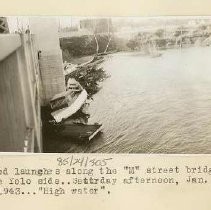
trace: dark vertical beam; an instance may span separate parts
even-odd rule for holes
[[[5,17],[0,17],[0,33],[9,33],[9,30],[7,20]]]

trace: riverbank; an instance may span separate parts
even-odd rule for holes
[[[100,89],[99,83],[103,81],[105,79],[109,77],[100,65],[103,61],[104,63],[105,56],[96,56],[91,62],[86,64],[87,65],[79,66],[77,69],[66,76],[66,82],[67,82],[69,78],[73,78],[78,81],[87,92],[90,99],[92,96],[92,95],[97,93]]]
[[[84,105],[79,111],[67,119],[63,122],[56,124],[51,114],[52,111],[50,107],[48,106],[42,108],[43,132],[43,146],[44,152],[74,152],[79,152],[82,147],[83,149],[90,143],[86,142],[81,142],[77,139],[71,139],[73,138],[66,139],[61,137],[57,131],[59,127],[65,125],[65,121],[71,124],[77,123],[88,124],[88,120],[90,116],[88,112],[87,114],[85,108],[93,101],[89,100],[90,101]],[[93,95],[97,93],[100,89],[100,83],[108,77],[108,76],[100,65],[103,61],[104,63],[105,56],[95,56],[94,59],[86,57],[85,59],[78,58],[76,62],[85,63],[81,61],[86,61],[85,65],[79,65],[75,71],[70,73],[71,74],[66,75],[66,83],[69,78],[73,78],[80,83],[81,86],[87,91],[88,95],[88,99],[91,99]],[[91,59],[90,62],[86,63],[88,59]],[[78,147],[78,144],[82,144],[82,146]],[[77,148],[80,148],[78,151]]]
[[[161,53],[161,55],[166,51],[171,50],[175,50],[179,49],[180,50],[182,49],[195,48],[199,47],[204,48],[210,47],[210,45],[204,45],[200,46],[202,45],[192,44],[182,44],[181,46],[177,45],[172,45],[165,47],[158,47],[156,48],[156,52]],[[110,54],[116,54],[120,55],[122,54],[126,55],[129,54],[133,54],[137,56],[149,56],[153,55],[149,52],[147,52],[142,49],[127,49],[129,50],[125,50],[117,51]],[[156,56],[154,57],[158,57],[160,56]]]

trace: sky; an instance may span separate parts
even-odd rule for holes
[[[186,16],[171,16],[173,17],[167,16],[162,16],[160,17],[113,17],[112,20],[114,22],[122,21],[123,20],[127,22],[138,22],[142,21],[143,23],[148,21],[149,20],[163,20],[167,19],[178,20],[182,18],[183,19],[202,19],[205,17],[194,16],[196,17]],[[12,33],[19,30],[25,31],[28,27],[29,25],[29,21],[30,17],[26,16],[8,16],[7,18],[10,31]],[[94,18],[98,18],[96,17],[82,17],[78,16],[78,17],[65,16],[61,16],[59,17],[55,17],[58,21],[58,26],[62,28],[70,26],[79,26],[79,23],[81,19],[85,19],[90,18],[88,19]]]
[[[26,16],[9,16],[7,17],[8,23],[8,25],[11,33],[13,33],[19,29],[23,30],[24,31],[28,28],[29,24],[30,17]],[[59,23],[60,27],[75,26],[79,25],[80,20],[86,18],[84,17],[74,17],[65,16],[61,17],[55,17],[58,21],[58,25]]]

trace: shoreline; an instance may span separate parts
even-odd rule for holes
[[[65,126],[65,121],[58,123],[52,123],[54,120],[51,114],[52,111],[49,106],[42,107],[43,134],[43,148],[45,152],[69,152],[71,151],[78,152],[73,148],[77,148],[79,144],[83,143],[82,147],[87,145],[90,142],[82,142],[79,140],[70,138],[66,139],[60,136],[57,131],[60,127]],[[100,55],[101,56],[94,56],[86,62],[80,65],[78,65],[77,69],[66,76],[66,82],[69,78],[73,78],[80,83],[83,88],[88,92],[88,100],[89,100],[88,104],[92,102],[89,99],[100,90],[99,83],[106,79],[108,77],[104,71],[99,65],[104,61],[104,56]],[[88,113],[83,113],[83,106],[80,110],[68,118],[66,120],[72,123],[81,123],[85,125],[88,124],[88,120],[90,116]]]

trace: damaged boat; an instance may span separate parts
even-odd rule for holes
[[[76,80],[72,79],[69,79],[67,85],[67,91],[57,94],[51,99],[50,104],[51,108],[53,111],[51,114],[57,123],[61,122],[62,120],[66,119],[71,116],[79,110],[83,105],[86,102],[88,94],[87,94],[86,90],[82,88],[82,87]]]
[[[88,141],[92,140],[95,136],[101,132],[102,128],[102,124],[91,124],[93,125],[85,124],[65,124],[67,125],[63,125],[62,129],[59,131],[59,135],[64,138],[67,139],[72,139],[84,141]]]

